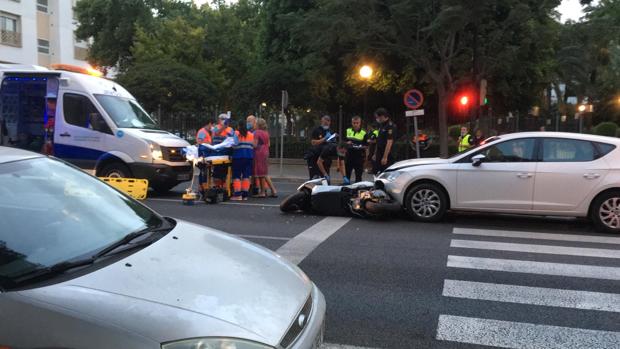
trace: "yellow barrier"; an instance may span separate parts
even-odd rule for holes
[[[103,181],[114,187],[119,190],[127,194],[133,198],[138,200],[142,200],[146,199],[148,190],[148,180],[144,179],[122,178],[98,177]]]

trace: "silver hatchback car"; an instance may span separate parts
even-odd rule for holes
[[[312,349],[321,345],[326,305],[323,295],[300,269],[266,249],[218,231],[161,216],[96,179],[60,161],[25,151],[0,147],[0,325],[0,347],[17,348],[230,349]]]

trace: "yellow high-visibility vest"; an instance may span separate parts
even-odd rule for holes
[[[462,137],[460,142],[458,146],[458,151],[461,152],[466,150],[470,148],[471,147],[470,140],[471,136],[470,134],[466,134],[466,135]]]
[[[364,139],[366,135],[366,131],[362,129],[360,131],[356,132],[351,128],[348,128],[346,131],[346,136],[348,140],[353,140],[361,142],[365,140]]]

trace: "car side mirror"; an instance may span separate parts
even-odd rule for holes
[[[479,155],[476,155],[471,158],[472,164],[472,166],[477,167],[481,165],[484,161],[486,158],[486,156],[482,154],[477,154]]]

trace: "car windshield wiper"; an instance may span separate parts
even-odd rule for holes
[[[144,238],[138,242],[132,244],[132,241],[140,237],[153,234],[167,232],[173,229],[173,225],[164,223],[162,226],[155,228],[147,228],[127,234],[121,239],[107,246],[92,256],[87,258],[60,262],[48,267],[36,269],[13,280],[14,283],[21,284],[27,281],[44,277],[48,277],[61,274],[69,270],[90,265],[105,257],[128,250],[149,245],[155,241],[155,239]],[[124,246],[129,246],[126,248],[120,249]]]

